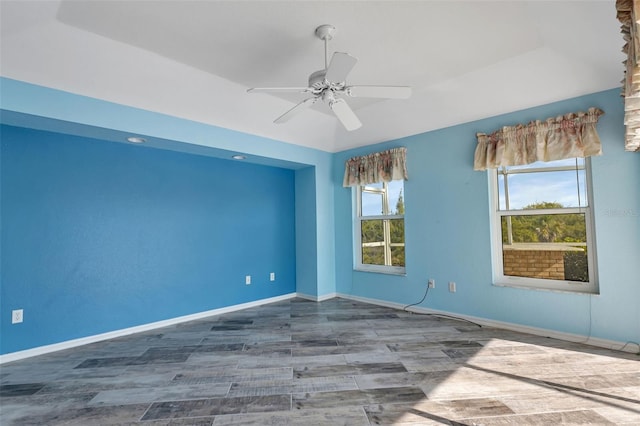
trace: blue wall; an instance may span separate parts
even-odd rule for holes
[[[234,153],[241,153],[247,156],[247,163],[290,169],[294,182],[294,214],[289,223],[295,231],[295,253],[289,257],[289,262],[295,262],[296,271],[302,271],[295,276],[295,290],[316,298],[320,294],[335,293],[335,267],[333,221],[333,200],[334,188],[331,175],[333,157],[330,153],[188,120],[117,104],[6,78],[0,77],[0,123],[17,127],[43,130],[56,133],[121,143],[128,135],[144,136],[148,142],[137,149],[145,149],[145,155],[167,155],[171,153],[155,154],[149,147],[227,159]],[[18,325],[10,325],[10,312],[3,302],[0,306],[1,335],[0,340],[1,353],[43,345],[38,338],[24,345],[7,347],[2,343],[8,326],[12,332],[21,327],[22,333],[31,334],[26,329],[34,319],[30,310],[25,310],[25,323]],[[0,268],[0,285],[3,293],[13,293],[21,283],[9,282],[4,270]],[[103,324],[104,330],[119,330],[123,325],[111,317]],[[250,290],[249,302],[271,296],[257,290]],[[8,265],[5,254],[13,248],[2,244],[0,248],[1,266]],[[80,329],[68,334],[75,336],[89,336],[96,333],[92,330]],[[61,342],[70,337],[47,334],[46,342]],[[4,210],[8,203],[4,193],[0,193],[0,205]],[[238,302],[229,296],[220,306],[229,306]],[[196,304],[188,307],[188,313],[197,313],[200,307]],[[280,273],[276,271],[278,284],[282,283]],[[0,228],[4,242],[6,228]],[[143,318],[139,323],[147,323],[151,319]],[[247,272],[242,271],[242,283]],[[234,169],[233,178],[239,169]],[[178,313],[170,313],[171,318]]]
[[[296,270],[294,171],[182,153],[8,126],[1,126],[1,241],[2,265],[1,308],[3,314],[1,352],[6,353],[242,303],[295,292]],[[25,322],[17,325],[10,325],[10,310],[24,308]],[[269,272],[276,272],[276,282],[269,282]],[[245,285],[245,275],[252,275],[252,285]]]
[[[296,248],[296,261],[316,266],[315,270],[298,277],[297,285],[304,289],[304,293],[313,297],[335,291],[335,261],[333,223],[334,208],[333,203],[334,186],[331,177],[333,155],[327,152],[223,128],[144,110],[6,78],[0,76],[0,123],[120,142],[130,135],[142,135],[149,141],[146,145],[164,149],[218,156],[227,159],[234,153],[241,153],[247,156],[246,162],[293,169],[297,170],[308,168],[311,175],[302,173],[300,182],[296,181],[296,192],[313,198],[314,203],[306,203],[296,200],[296,226],[307,235],[315,235],[314,239],[299,239]],[[305,256],[314,256],[311,260]]]
[[[315,297],[331,296],[337,292],[397,303],[413,303],[421,299],[428,278],[435,278],[438,284],[421,306],[491,319],[622,341],[640,339],[640,190],[640,160],[637,154],[623,152],[622,108],[618,89],[336,154],[311,149],[0,77],[0,120],[22,128],[6,127],[2,135],[0,281],[1,353],[5,353],[296,291]],[[606,111],[598,126],[606,154],[593,159],[594,207],[601,295],[592,296],[492,286],[487,173],[471,171],[476,132],[592,107]],[[341,187],[344,161],[349,157],[397,146],[407,146],[410,180],[405,184],[407,261],[407,275],[402,277],[353,271],[351,190]],[[254,248],[285,244],[288,255],[279,257],[280,248],[269,250],[276,257],[267,261],[239,255],[246,242],[242,232],[260,229],[260,221],[272,219],[291,232],[290,242],[272,241],[272,233],[261,234]],[[146,136],[150,142],[143,147],[117,143],[129,134]],[[228,193],[216,185],[225,170],[237,181]],[[25,308],[25,323],[10,325],[10,309]],[[286,218],[273,219],[281,195],[289,202]],[[36,194],[46,208],[17,215],[15,211],[36,203]],[[209,157],[227,158],[236,151],[248,155],[247,163],[239,163]],[[258,176],[264,187],[248,185],[243,176]],[[445,282],[457,281],[458,293],[449,294]],[[277,272],[277,283],[267,283],[268,272]],[[271,266],[282,261],[291,275]],[[244,286],[246,274],[254,275],[254,285]],[[33,259],[40,257],[47,263],[46,271]],[[62,227],[43,227],[55,219]],[[215,223],[231,224],[214,230]],[[56,179],[41,179],[46,172]],[[51,150],[53,143],[65,149]],[[123,312],[114,315],[114,305]],[[137,279],[135,287],[125,284]],[[21,127],[54,131],[25,130]]]
[[[340,293],[404,304],[414,303],[422,298],[428,278],[436,279],[436,288],[430,292],[422,307],[530,326],[620,341],[640,341],[640,156],[636,153],[623,152],[623,109],[618,89],[616,89],[504,115],[336,154],[333,179],[335,187],[336,282]],[[592,158],[594,213],[599,273],[600,295],[595,296],[492,286],[490,229],[487,173],[472,171],[476,132],[489,132],[504,126],[586,109],[594,105],[605,111],[598,124],[604,155]],[[397,146],[407,146],[409,180],[405,183],[406,223],[406,276],[393,276],[353,271],[352,220],[352,197],[350,189],[341,188],[343,170],[338,166],[352,156],[374,152]],[[457,293],[448,293],[447,281],[457,282]]]
[[[315,260],[317,257],[317,236],[315,208],[316,201],[314,192],[307,190],[315,187],[315,167],[309,167],[296,171],[295,189],[296,205],[296,244],[298,248],[298,255],[299,259],[296,271],[297,292],[303,295],[310,296],[317,296],[317,263]]]

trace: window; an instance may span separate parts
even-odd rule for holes
[[[540,161],[523,166],[504,166],[490,170],[492,203],[492,229],[494,249],[494,280],[496,284],[590,293],[597,293],[595,255],[590,204],[590,162],[583,157],[549,162]]]
[[[393,180],[386,182],[356,186],[356,213],[355,228],[356,254],[356,269],[366,271],[396,274],[405,274],[404,200],[403,196],[404,180]]]

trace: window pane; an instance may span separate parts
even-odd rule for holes
[[[383,193],[374,193],[362,191],[362,216],[367,216],[380,215],[384,214],[383,211]]]
[[[395,180],[387,183],[388,190],[389,206],[389,213],[395,215],[400,214],[404,214],[405,207],[404,202],[403,192],[404,180]]]
[[[368,216],[404,214],[404,208],[403,187],[404,181],[400,180],[396,180],[386,183],[380,183],[365,185],[361,190],[361,216]],[[387,205],[385,205],[385,190],[387,194],[386,201]]]
[[[404,241],[404,219],[394,219],[392,220],[361,220],[362,264],[405,266]]]
[[[384,252],[385,248],[383,220],[363,220],[361,223],[362,258],[362,264],[385,265],[385,259]]]
[[[394,266],[405,266],[404,233],[404,219],[394,219],[389,221],[391,249],[391,264]]]
[[[588,205],[585,190],[585,170],[573,170],[569,171],[562,171],[531,173],[508,174],[508,183],[509,209],[529,209],[573,207],[584,207]],[[503,209],[507,209],[505,197],[504,179],[501,175],[499,188],[500,204]]]
[[[405,265],[405,250],[404,246],[397,246],[399,247],[392,246],[391,249],[392,265],[395,266],[399,266],[404,267]]]
[[[384,241],[383,220],[363,220],[361,222],[361,226],[362,244],[380,242]]]
[[[390,239],[392,244],[404,244],[404,219],[393,219],[388,221],[390,229]]]
[[[498,190],[498,204],[499,202],[498,209],[501,210],[507,210],[506,204],[505,193],[505,186],[504,188],[505,176],[502,174],[498,174],[497,176],[498,182],[497,180]]]
[[[367,246],[367,247],[363,246],[362,251],[362,263],[366,265],[385,265],[384,260],[384,247],[380,246],[371,247]]]
[[[588,282],[588,275],[585,215],[580,213],[571,214],[507,216],[501,218],[503,257],[503,271],[504,275],[536,278]]]

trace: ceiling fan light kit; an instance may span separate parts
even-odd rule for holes
[[[357,58],[343,52],[334,52],[329,63],[328,58],[328,41],[332,39],[336,30],[334,26],[326,24],[316,28],[315,35],[324,42],[324,52],[325,68],[314,72],[309,76],[308,87],[271,87],[251,88],[246,91],[252,93],[284,93],[288,92],[309,93],[313,96],[305,99],[276,119],[273,123],[283,123],[320,100],[326,103],[347,131],[351,131],[360,128],[362,124],[349,105],[341,96],[369,98],[405,99],[411,97],[411,87],[405,86],[347,86],[346,78],[357,62]]]

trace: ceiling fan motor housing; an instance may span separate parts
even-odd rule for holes
[[[312,87],[316,89],[322,89],[326,87],[325,81],[326,69],[322,69],[324,70],[319,70],[312,73],[309,77],[308,83],[309,87]]]
[[[308,86],[314,89],[313,93],[316,94],[327,89],[340,92],[345,89],[345,82],[332,82],[327,80],[326,77],[327,70],[317,70],[309,76],[309,82]]]

